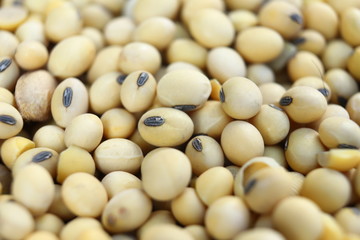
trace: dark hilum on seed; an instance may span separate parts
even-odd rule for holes
[[[140,87],[144,85],[147,81],[149,77],[149,76],[146,72],[142,72],[139,76],[137,80],[137,84],[139,88]]]
[[[165,123],[165,119],[159,116],[153,116],[146,118],[144,121],[144,123],[146,126],[155,127],[163,125]]]
[[[11,65],[12,61],[11,59],[5,59],[1,61],[0,64],[0,72],[3,72],[4,71]]]
[[[37,154],[32,158],[32,162],[36,162],[36,163],[44,161],[51,158],[54,155],[49,151],[43,151],[41,152],[40,152]]]
[[[201,138],[196,138],[192,141],[192,145],[195,150],[199,152],[201,152],[203,149],[202,143],[200,139]]]
[[[293,99],[291,98],[293,97],[287,96],[281,98],[279,103],[280,103],[281,106],[287,106],[291,104]]]
[[[0,122],[10,125],[15,125],[16,123],[16,119],[11,116],[7,115],[0,115]]]
[[[63,93],[63,106],[67,108],[68,107],[70,106],[72,102],[73,92],[72,88],[70,87],[66,87]]]

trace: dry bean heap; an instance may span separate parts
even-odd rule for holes
[[[0,4],[0,240],[256,240],[360,240],[360,0],[67,0],[2,0]]]

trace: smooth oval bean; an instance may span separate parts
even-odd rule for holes
[[[141,181],[139,178],[132,174],[124,171],[113,171],[105,175],[101,182],[104,186],[110,199],[116,195],[118,193],[127,189],[135,188],[137,189],[141,189]]]
[[[252,27],[258,24],[259,21],[257,15],[254,13],[248,10],[242,9],[236,9],[238,10],[230,11],[228,14],[228,16],[233,24],[236,31],[237,32],[239,32],[249,27]]]
[[[18,38],[11,32],[3,30],[1,30],[0,33],[0,42],[1,46],[5,46],[4,47],[0,49],[0,56],[3,57],[7,56],[12,57],[13,57],[16,51],[17,45],[18,47],[19,42]]]
[[[177,149],[169,148],[157,148],[146,155],[141,165],[142,183],[143,188],[148,195],[153,199],[161,201],[165,201],[173,199],[186,189],[190,181],[191,175],[191,165],[189,160],[186,155]]]
[[[92,229],[102,229],[101,223],[97,220],[93,218],[87,217],[78,217],[68,222],[62,229],[62,230],[59,235],[61,240],[63,239],[72,240],[77,240],[81,234],[87,230]]]
[[[336,212],[334,217],[336,221],[346,233],[353,233],[359,235],[360,231],[358,227],[360,220],[360,212],[358,208],[352,207],[345,207]]]
[[[179,10],[180,5],[180,1],[178,0],[144,0],[142,1],[136,2],[132,10],[132,14],[136,22],[139,23],[147,19],[155,16],[159,16],[166,17],[172,19],[174,19],[177,14]]]
[[[102,223],[105,228],[109,231],[113,233],[119,233],[131,231],[137,228],[143,224],[150,215],[152,210],[152,204],[149,196],[145,194],[143,190],[137,189],[127,189],[115,195],[106,205],[101,218]],[[141,212],[137,210],[142,209]]]
[[[12,92],[5,88],[1,87],[0,88],[0,102],[8,103],[9,104],[13,106],[15,106],[15,98]]]
[[[2,144],[0,150],[0,154],[2,161],[6,166],[7,168],[12,169],[13,166],[17,158],[24,152],[35,147],[35,143],[32,141],[24,137],[20,136],[17,136],[6,139]]]
[[[58,235],[65,224],[64,224],[63,220],[54,214],[48,213],[43,214],[45,215],[40,216],[35,219],[35,228],[36,230],[50,232],[56,235]]]
[[[101,116],[101,120],[103,124],[104,130],[104,137],[108,139],[111,138],[128,138],[135,131],[136,125],[136,120],[133,114],[132,114],[126,110],[121,108],[113,108],[109,110],[108,110]]]
[[[23,205],[35,216],[39,216],[45,213],[49,208],[54,198],[55,192],[55,186],[53,182],[52,178],[49,172],[41,166],[34,164],[29,164],[18,171],[14,178],[11,191],[13,196],[15,200]]]
[[[63,129],[55,125],[45,125],[37,130],[34,134],[33,138],[33,142],[35,143],[37,147],[46,147],[54,150],[59,153],[67,148],[66,147],[64,140],[64,135],[65,133]]]
[[[345,42],[344,40],[340,39],[335,39],[330,41],[329,41],[325,47],[321,59],[326,69],[339,68],[345,69],[347,64],[347,61],[353,52],[353,50],[352,46]]]
[[[48,70],[55,76],[61,79],[78,76],[82,74],[89,69],[95,57],[96,53],[96,48],[94,43],[87,37],[79,35],[66,38],[57,43],[50,53],[49,58],[47,65]]]
[[[119,17],[111,19],[107,22],[103,29],[104,35],[106,42],[110,45],[116,45],[123,46],[131,42],[133,36],[135,32],[136,26],[132,19],[127,17]]]
[[[141,240],[149,240],[156,239],[163,240],[167,239],[178,240],[193,240],[193,237],[186,231],[180,227],[176,225],[172,224],[159,224],[157,225],[147,229],[144,232],[141,238]]]
[[[238,166],[241,166],[252,158],[263,155],[264,149],[264,141],[259,131],[251,124],[247,122],[243,121],[232,121],[225,127],[221,135],[221,145],[223,149],[225,156],[233,163]]]
[[[16,108],[11,105],[6,103],[0,102],[0,139],[7,139],[16,135],[22,130],[23,126],[23,120],[20,114]]]
[[[359,112],[360,106],[360,93],[354,93],[356,94],[352,95],[346,105],[346,109],[348,114],[349,115],[351,120],[352,120],[358,124],[360,124],[360,110]]]
[[[298,79],[303,77],[312,76],[318,77],[321,78],[324,74],[324,69],[323,64],[320,60],[314,53],[307,51],[298,51],[288,62],[287,66],[287,70],[291,80],[294,82]]]
[[[325,45],[327,44],[325,39],[323,35],[317,31],[310,29],[305,29],[298,34],[296,38],[291,41],[296,45],[298,50],[304,51],[308,51],[318,56],[321,55],[327,46]]]
[[[11,91],[13,91],[14,88],[20,72],[17,64],[13,59],[6,56],[2,56],[4,57],[0,57],[0,87],[6,88],[7,89]]]
[[[150,110],[143,114],[138,122],[138,129],[142,138],[147,142],[153,145],[158,146],[176,146],[181,144],[185,142],[190,138],[193,133],[194,129],[194,125],[190,118],[187,114],[182,111],[172,108],[157,108]]]
[[[62,151],[59,155],[57,166],[57,172],[56,179],[58,183],[63,183],[66,178],[74,173],[79,172],[84,172],[89,174],[94,175],[95,171],[95,163],[93,158],[89,152],[81,148],[74,145],[71,145],[66,149]]]
[[[78,216],[83,217],[96,217],[100,216],[107,202],[108,198],[106,191],[101,182],[92,175],[87,173],[82,172],[78,172],[72,174],[66,178],[62,185],[61,191],[61,195],[64,202],[71,212]]]
[[[349,180],[341,173],[335,170],[324,168],[321,168],[310,171],[305,178],[301,190],[299,194],[313,201],[325,212],[329,213],[333,213],[344,207],[349,202],[351,195],[351,185]]]
[[[25,8],[21,6],[5,6],[0,9],[0,28],[3,30],[13,31],[27,18],[28,14],[28,10]]]
[[[95,150],[94,155],[94,159],[98,169],[102,172],[106,174],[115,171],[125,171],[131,173],[135,173],[139,170],[142,163],[143,158],[143,154],[141,148],[135,143],[127,139],[121,138],[113,138],[103,141]]]
[[[237,235],[234,239],[235,240],[252,240],[259,239],[278,240],[285,240],[284,236],[282,234],[275,230],[267,228],[254,228],[256,229],[252,229],[244,231]]]
[[[142,239],[142,236],[145,231],[146,233],[146,230],[157,225],[164,224],[175,225],[176,221],[173,215],[170,210],[154,210],[144,224],[138,229],[137,234],[138,238]]]
[[[93,27],[100,30],[104,29],[105,25],[112,19],[113,15],[105,8],[100,4],[93,2],[95,3],[88,3],[83,7],[79,10],[81,10],[81,15],[83,19],[83,24],[84,26]]]
[[[264,64],[252,64],[247,67],[247,73],[246,77],[251,80],[257,85],[259,86],[265,83],[275,82],[275,78],[273,70],[268,66]]]
[[[100,143],[102,139],[103,135],[103,125],[99,117],[94,114],[86,113],[78,116],[71,120],[70,122],[66,127],[64,137],[64,141],[66,146],[68,147],[72,145],[75,145],[84,149],[90,152],[94,150]]]
[[[272,104],[277,105],[280,100],[282,96],[286,91],[286,90],[283,86],[278,83],[274,82],[270,82],[268,83],[264,83],[259,86],[259,89],[261,93],[263,101],[263,104]]]

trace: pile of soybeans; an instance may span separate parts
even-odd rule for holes
[[[1,0],[0,9],[0,240],[290,240],[360,240],[360,0]]]

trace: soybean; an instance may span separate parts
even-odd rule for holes
[[[9,104],[13,106],[15,106],[15,98],[12,92],[5,88],[1,87],[0,88],[0,102],[8,103]]]
[[[112,19],[107,22],[103,29],[106,42],[110,45],[118,45],[122,46],[128,44],[131,40],[133,35],[136,28],[135,24],[132,19],[131,19],[127,17],[118,17]]]
[[[136,188],[137,189],[141,189],[141,181],[139,178],[132,174],[124,171],[113,171],[105,175],[101,182],[104,186],[107,192],[109,199],[110,199],[120,192],[125,190],[128,189]]]
[[[345,69],[347,64],[347,61],[353,52],[353,50],[352,46],[347,43],[343,40],[339,39],[336,39],[329,41],[325,47],[321,57],[321,59],[326,69],[338,68]]]
[[[318,56],[321,55],[326,48],[327,47],[325,38],[322,34],[315,30],[309,29],[307,29],[300,32],[295,39],[291,41],[296,45],[298,50],[311,52]]]
[[[103,141],[95,150],[94,155],[94,159],[98,169],[104,173],[107,174],[113,171],[126,171],[131,173],[135,173],[139,170],[142,163],[143,158],[143,154],[141,148],[135,143],[127,139],[119,138],[113,138]]]
[[[65,133],[63,129],[62,128],[55,125],[45,125],[37,130],[34,134],[33,138],[33,142],[35,143],[37,147],[46,147],[54,150],[58,153],[59,153],[66,149],[66,146],[64,141],[64,137]]]
[[[0,87],[6,88],[7,89],[11,91],[13,91],[14,88],[20,72],[19,68],[17,64],[13,59],[6,56],[2,56],[1,58],[0,56]]]
[[[358,227],[360,220],[360,212],[358,208],[352,207],[347,207],[340,209],[334,216],[336,221],[346,233],[360,234],[360,231]]]
[[[19,112],[16,108],[11,105],[7,103],[0,102],[0,139],[7,139],[16,135],[22,130],[23,126],[23,120]]]
[[[113,108],[108,110],[101,116],[101,120],[104,128],[104,137],[109,139],[110,138],[128,138],[134,131],[136,127],[136,120],[133,114],[129,113],[127,110],[120,108]]]
[[[100,181],[93,176],[87,173],[82,172],[78,172],[72,174],[66,178],[62,185],[61,194],[64,202],[71,212],[78,216],[83,217],[96,217],[100,216],[107,202],[108,198],[106,191]],[[97,196],[94,198],[93,196]]]
[[[185,142],[190,138],[193,133],[194,129],[194,125],[190,118],[187,114],[182,111],[172,108],[156,108],[148,111],[143,114],[138,122],[138,129],[142,138],[147,142],[153,145],[158,146],[176,146],[181,144]]]
[[[16,136],[6,139],[2,144],[0,149],[2,151],[0,152],[2,161],[6,166],[8,169],[12,169],[13,166],[16,160],[22,153],[35,147],[35,142],[32,141],[24,137],[20,136]]]
[[[359,112],[360,104],[360,93],[354,93],[356,94],[352,95],[346,105],[346,109],[348,114],[349,115],[351,120],[352,120],[358,124],[360,124],[360,110]]]

